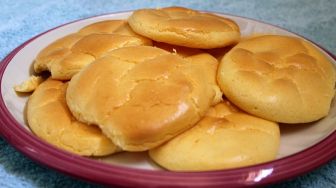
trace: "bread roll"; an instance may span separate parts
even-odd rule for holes
[[[215,58],[207,54],[203,54],[185,59],[158,48],[143,46],[121,48],[113,51],[85,68],[71,79],[67,92],[67,103],[74,116],[83,122],[99,125],[105,134],[124,150],[129,151],[143,151],[157,146],[194,125],[214,102],[218,86],[215,82],[215,76],[216,72],[213,65],[217,63]]]
[[[157,163],[168,170],[177,171],[200,171],[226,169],[234,168],[257,164],[269,161],[275,159],[279,148],[280,134],[279,127],[276,123],[252,116],[243,112],[232,106],[227,100],[209,109],[206,115],[192,128],[175,137],[169,141],[162,145],[149,151],[150,157]]]
[[[120,20],[109,20],[92,24],[82,28],[79,32],[71,34],[57,40],[49,45],[40,52],[36,58],[34,64],[34,68],[35,72],[39,73],[43,71],[50,71],[53,79],[64,80],[70,80],[72,76],[88,64],[92,62],[96,59],[102,56],[111,50],[127,46],[149,45],[153,44],[150,40],[135,33],[131,30],[126,21]]]
[[[221,89],[228,99],[242,109],[250,113],[268,120],[285,123],[303,123],[317,120],[327,115],[330,108],[331,101],[335,93],[335,70],[330,60],[310,43],[304,40],[298,38],[286,36],[266,35],[256,37],[242,41],[226,54],[220,63],[217,79]]]
[[[79,122],[72,116],[66,104],[65,95],[67,84],[57,80],[48,79],[37,87],[33,94],[29,98],[27,106],[27,117],[29,126],[34,134],[49,143],[57,147],[76,154],[86,156],[102,156],[114,153],[119,150],[106,136],[102,134],[101,130],[97,127],[93,125],[89,125]]]
[[[239,27],[235,22],[229,19],[207,13],[203,13],[193,10],[181,7],[167,7],[169,8],[155,9],[142,9],[134,11],[134,12],[128,20],[130,25],[134,31],[153,40],[186,47],[207,49],[210,48],[215,48],[227,46],[238,41],[240,36]]]

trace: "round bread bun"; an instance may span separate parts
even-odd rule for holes
[[[192,128],[186,131],[160,146],[150,150],[149,155],[156,163],[165,168],[172,171],[200,171],[226,169],[234,168],[257,164],[269,161],[275,159],[279,148],[280,136],[279,127],[277,123],[258,118],[245,113],[230,105],[229,101],[224,101],[209,109],[206,115]]]
[[[53,79],[64,80],[70,80],[72,76],[88,64],[112,50],[115,49],[127,46],[152,45],[152,41],[133,32],[125,20],[109,20],[105,21],[99,22],[86,26],[76,33],[71,34],[55,41],[42,50],[37,56],[34,63],[34,68],[35,72],[39,73],[43,71],[50,71]]]
[[[69,84],[66,97],[68,106],[76,118],[83,122],[99,125],[103,132],[118,146],[127,151],[143,151],[157,146],[194,125],[205,113],[215,99],[218,86],[215,82],[216,70],[213,65],[217,63],[215,58],[207,54],[201,54],[189,58],[183,58],[158,48],[145,46],[119,48],[113,51],[89,65],[73,77]]]
[[[304,40],[298,38],[286,36],[266,35],[247,39],[241,42],[226,54],[220,63],[217,76],[218,83],[225,96],[232,102],[240,108],[254,115],[273,121],[290,124],[311,122],[319,119],[327,115],[329,111],[331,102],[335,92],[335,70],[330,60],[310,43]]]
[[[237,42],[240,37],[240,33],[238,25],[232,20],[207,13],[202,13],[195,10],[179,7],[167,7],[169,8],[155,9],[142,9],[134,11],[128,20],[130,25],[134,31],[153,40],[186,47],[206,49],[213,48],[223,47]]]
[[[103,134],[99,128],[93,125],[87,125],[76,120],[71,114],[66,104],[65,95],[67,84],[57,80],[48,79],[37,87],[33,94],[29,98],[27,106],[27,118],[30,128],[34,134],[49,143],[57,147],[76,154],[84,156],[104,156],[119,151],[119,149],[114,145],[110,139]]]

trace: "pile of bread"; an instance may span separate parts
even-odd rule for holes
[[[334,67],[327,57],[307,41],[295,37],[271,35],[262,35],[241,39],[239,27],[233,20],[181,7],[170,7],[159,9],[145,9],[137,10],[126,20],[106,20],[89,25],[50,44],[39,53],[34,62],[34,69],[37,74],[47,71],[52,74],[45,80],[36,75],[14,89],[19,92],[33,92],[28,101],[27,108],[27,119],[32,132],[44,140],[62,149],[84,156],[104,156],[119,152],[128,152],[149,151],[150,158],[165,169],[176,171],[198,171],[233,168],[261,163],[275,159],[279,148],[280,133],[278,123],[295,124],[316,121],[327,115],[334,95],[335,75]]]

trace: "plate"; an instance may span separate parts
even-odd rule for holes
[[[149,160],[146,152],[116,154],[108,157],[92,158],[81,157],[58,149],[41,140],[30,131],[24,117],[25,107],[28,96],[19,96],[13,91],[13,86],[27,79],[32,72],[32,63],[38,52],[50,43],[59,38],[76,31],[89,24],[99,21],[111,19],[125,19],[133,12],[118,12],[79,20],[59,26],[36,36],[22,44],[5,57],[0,65],[1,92],[0,105],[0,133],[9,143],[22,153],[41,164],[75,177],[106,185],[114,185],[138,187],[138,186],[163,187],[171,186],[180,187],[192,186],[197,187],[220,187],[227,186],[231,187],[253,185],[267,185],[303,174],[323,164],[336,157],[336,100],[332,102],[331,110],[328,116],[318,121],[304,125],[294,126],[282,125],[280,150],[276,160],[262,164],[241,168],[202,172],[170,172],[162,169]],[[270,24],[247,18],[219,13],[214,13],[220,16],[227,17],[235,21],[240,27],[243,36],[262,33],[286,35],[299,37],[309,41],[301,36]],[[327,55],[332,62],[336,65],[336,59],[334,55],[310,41],[314,45]]]

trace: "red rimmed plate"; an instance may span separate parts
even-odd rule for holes
[[[17,149],[37,162],[75,177],[107,185],[162,187],[185,187],[189,186],[198,187],[221,187],[226,186],[231,187],[249,185],[263,185],[278,182],[307,172],[319,166],[336,157],[336,106],[334,101],[329,115],[320,121],[300,126],[281,126],[281,145],[277,160],[262,164],[238,169],[201,172],[185,172],[181,173],[164,171],[150,161],[145,153],[123,153],[101,158],[87,158],[74,155],[60,150],[44,142],[31,133],[24,119],[24,109],[28,96],[17,96],[12,87],[25,80],[29,77],[31,65],[38,52],[48,44],[56,39],[73,32],[86,25],[99,21],[109,19],[123,19],[128,17],[132,12],[123,12],[98,16],[69,23],[50,30],[29,40],[11,52],[2,62],[0,66],[1,91],[0,110],[0,132],[5,139]],[[222,14],[217,15],[228,17],[236,21],[240,27],[243,35],[258,34],[262,33],[288,35],[302,37],[278,27],[251,19]],[[320,49],[336,64],[336,57],[320,47]]]

